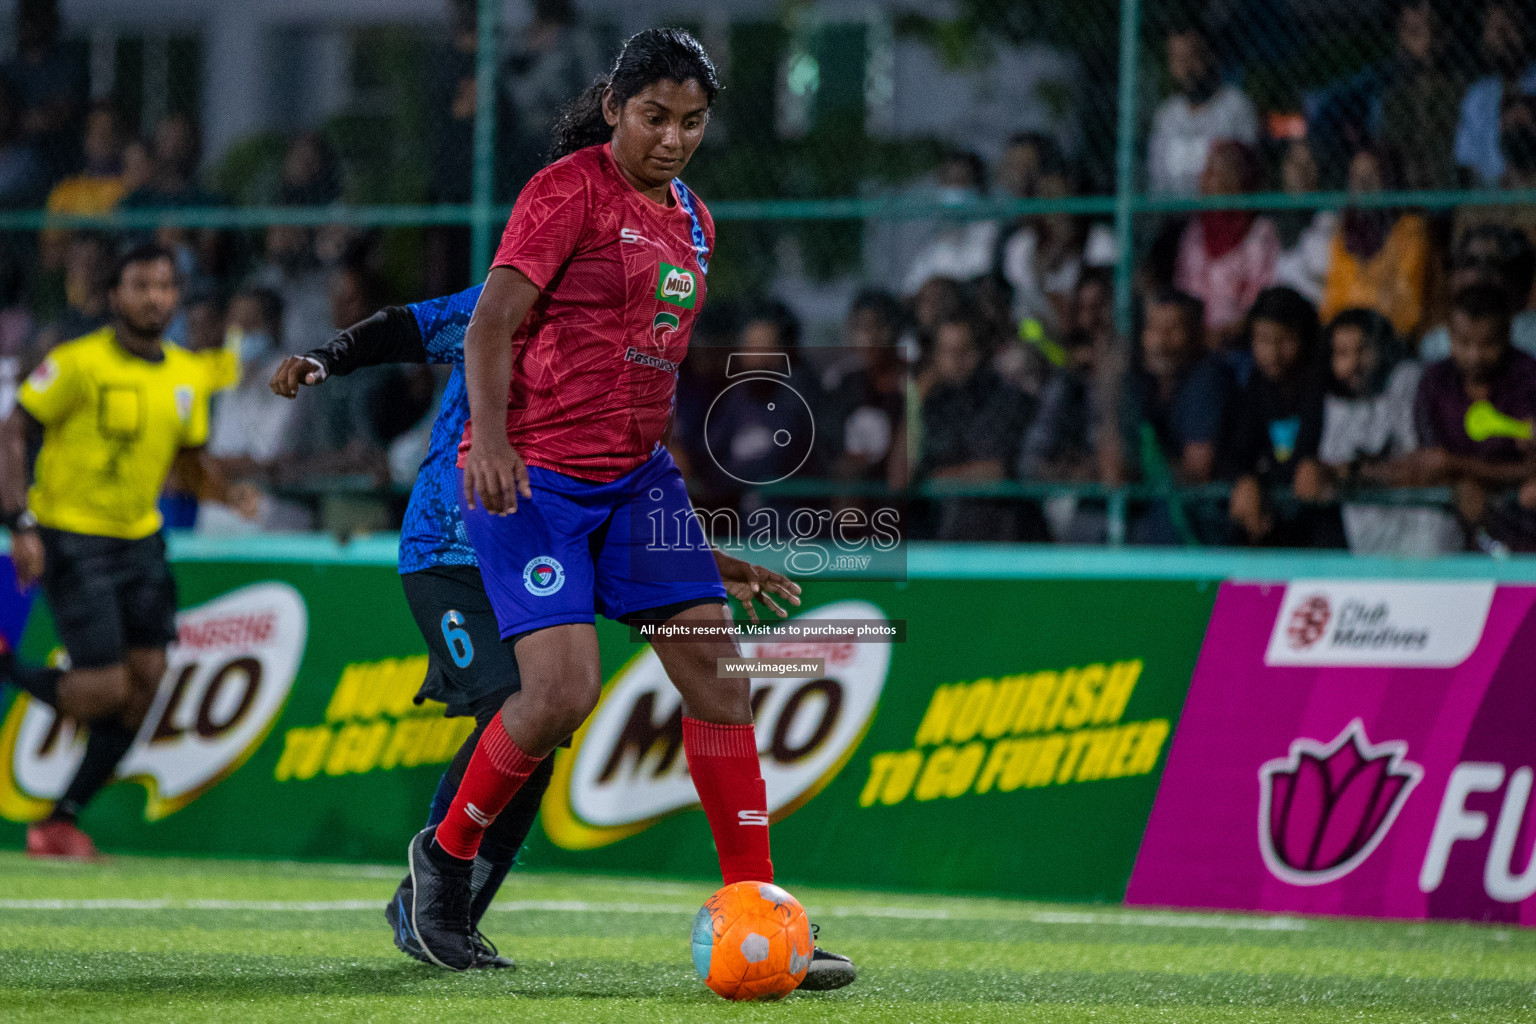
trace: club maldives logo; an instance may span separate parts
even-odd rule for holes
[[[646,647],[607,684],[600,704],[576,736],[571,750],[558,751],[552,782],[541,809],[545,833],[561,848],[577,850],[598,848],[639,833],[674,813],[699,805],[682,750],[682,703],[653,648]],[[752,702],[760,760],[772,819],[781,820],[805,804],[835,778],[854,753],[872,721],[889,668],[891,643],[747,641],[741,644],[743,657],[823,659],[826,674],[817,679],[752,679]],[[792,621],[855,620],[877,626],[888,623],[882,609],[865,601],[842,601],[818,608]]]
[[[686,309],[694,309],[696,297],[696,276],[690,271],[662,262],[659,269],[659,278],[655,298]]]
[[[148,790],[145,819],[155,821],[179,811],[239,768],[261,744],[286,704],[307,640],[307,610],[301,595],[286,583],[264,582],[234,590],[206,604],[178,613],[178,641],[168,649],[168,668],[134,744],[118,770],[117,778],[141,784]],[[22,698],[14,702],[0,727],[0,816],[13,821],[31,821],[45,815],[78,769],[84,753],[84,736],[45,705]]]
[[[1379,666],[1427,668],[1451,668],[1467,660],[1481,638],[1494,592],[1492,582],[1411,582],[1346,580],[1342,581],[1293,581],[1287,587],[1273,626],[1264,661],[1267,666]]]
[[[1271,760],[1260,767],[1259,846],[1266,866],[1275,877],[1296,886],[1316,886],[1340,879],[1362,864],[1381,842],[1424,772],[1420,765],[1404,760],[1408,745],[1400,740],[1371,745],[1361,720],[1355,719],[1327,745],[1311,739],[1296,739],[1291,745],[1288,757]]]
[[[523,577],[526,589],[535,596],[548,596],[560,591],[565,581],[565,575],[562,564],[550,557],[540,556],[530,560],[525,567]]]

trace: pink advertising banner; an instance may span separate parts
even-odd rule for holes
[[[1406,918],[1455,918],[1536,926],[1536,807],[1530,799],[1536,755],[1536,588],[1492,583],[1298,580],[1285,584],[1222,585],[1126,897],[1131,904]]]

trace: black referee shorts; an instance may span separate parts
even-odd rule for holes
[[[493,697],[497,706],[520,687],[520,678],[512,644],[504,642],[478,568],[471,566],[440,566],[400,576],[408,605],[429,648],[429,669],[418,696],[446,703],[448,716],[469,716]]]
[[[39,532],[46,553],[41,585],[73,668],[99,668],[122,663],[128,650],[136,648],[164,648],[176,639],[177,598],[175,585],[166,556],[166,545],[160,532],[136,541],[43,528]]]

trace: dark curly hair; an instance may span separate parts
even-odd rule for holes
[[[620,106],[651,84],[664,79],[680,83],[696,81],[705,93],[708,103],[712,105],[721,87],[715,66],[701,44],[686,30],[675,28],[645,30],[629,38],[622,48],[609,75],[598,79],[562,110],[553,130],[552,162],[584,148],[610,141],[614,132],[603,116],[602,99],[605,91],[611,87]]]

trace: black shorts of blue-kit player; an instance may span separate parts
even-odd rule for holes
[[[46,529],[39,530],[46,555],[41,585],[72,667],[89,669],[121,664],[130,649],[162,649],[176,638],[176,589],[167,560],[164,538],[158,533],[135,541]],[[115,716],[89,721],[86,749],[80,765],[51,814],[51,819],[72,821],[112,777],[136,736],[138,723],[127,724]]]
[[[401,575],[401,581],[408,605],[429,648],[429,667],[417,701],[431,699],[446,704],[449,717],[469,716],[487,698],[500,693],[501,701],[520,688],[520,676],[511,644],[503,642],[494,612],[484,588],[479,569],[473,566],[441,566]]]

